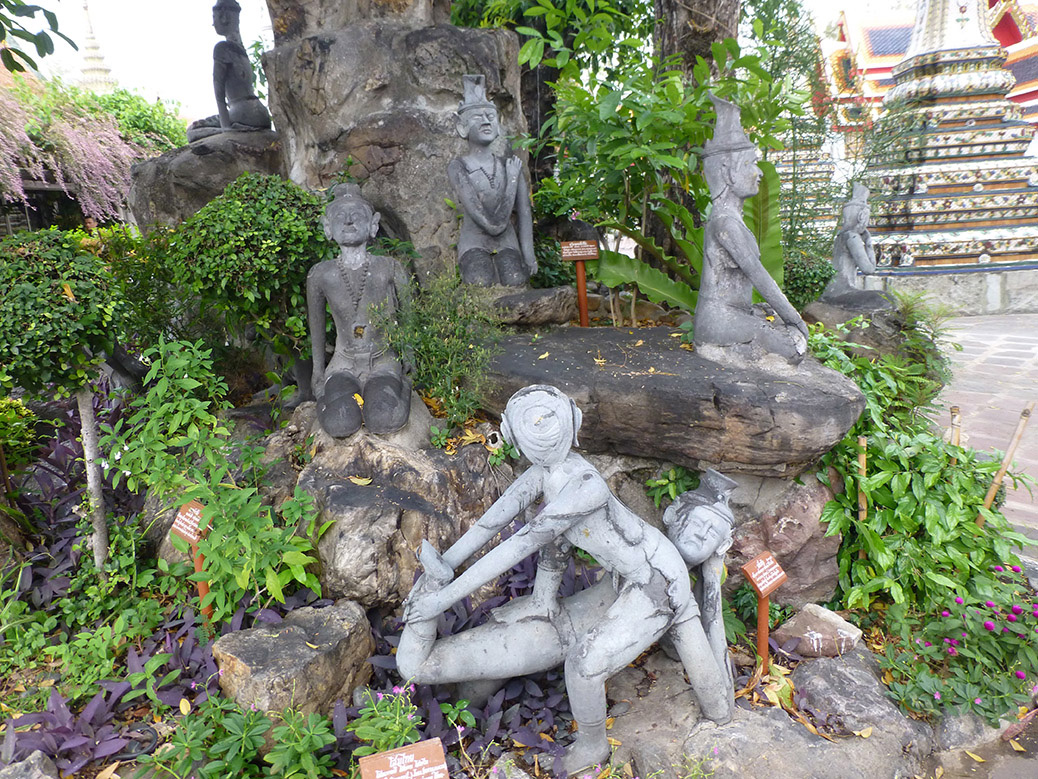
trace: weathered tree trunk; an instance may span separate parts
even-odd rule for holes
[[[663,58],[677,53],[681,56],[686,73],[690,73],[699,55],[709,61],[712,42],[736,36],[742,0],[655,0],[655,12],[657,20],[655,39],[657,53]]]
[[[99,453],[97,424],[93,409],[93,396],[88,384],[77,391],[76,398],[80,415],[81,429],[87,480],[88,507],[93,528],[92,546],[95,564],[100,572],[108,555],[109,541],[102,490],[102,480]]]

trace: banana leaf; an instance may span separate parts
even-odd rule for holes
[[[760,248],[762,265],[781,287],[783,278],[782,229],[780,215],[780,189],[781,183],[775,166],[770,162],[763,160],[758,163],[763,173],[758,194],[745,202],[744,211],[744,222],[755,237]]]
[[[693,312],[695,308],[697,292],[684,283],[673,280],[664,273],[637,259],[609,250],[602,250],[599,260],[587,262],[587,268],[595,278],[610,287],[616,287],[626,283],[635,283],[643,294],[654,303],[664,303]]]

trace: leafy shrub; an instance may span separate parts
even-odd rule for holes
[[[792,305],[799,311],[818,298],[831,278],[835,275],[835,270],[828,258],[810,255],[805,252],[786,254],[784,265],[783,291]]]
[[[109,94],[82,93],[86,99],[96,104],[98,110],[106,112],[114,117],[123,138],[151,155],[156,155],[187,144],[186,122],[178,116],[176,104],[170,105],[157,101],[152,102],[140,95],[122,88],[118,88]]]
[[[539,271],[530,279],[530,283],[533,288],[551,288],[575,284],[576,280],[575,262],[562,260],[559,242],[551,238],[540,238],[535,240],[534,249]]]
[[[36,428],[38,420],[35,414],[18,399],[5,397],[0,397],[0,441],[8,468],[13,471],[21,469],[33,461],[38,447]]]
[[[411,304],[397,310],[395,319],[391,319],[376,311],[375,322],[384,334],[389,347],[413,365],[414,387],[436,401],[449,425],[461,424],[480,408],[486,373],[499,332],[484,308],[455,272],[435,278],[428,287],[418,291]]]
[[[220,195],[187,220],[169,237],[169,258],[174,284],[197,295],[200,308],[222,315],[229,337],[242,340],[254,334],[278,354],[308,355],[310,346],[306,331],[305,281],[310,266],[331,256],[335,247],[324,237],[321,223],[325,201],[278,177],[245,172]]]
[[[646,493],[652,499],[657,508],[661,505],[663,499],[676,500],[678,496],[699,486],[700,480],[700,474],[695,471],[690,471],[681,466],[673,466],[663,471],[655,477],[646,481]]]
[[[111,273],[97,257],[83,251],[71,235],[53,230],[17,233],[0,241],[0,353],[4,356],[0,369],[0,386],[9,390],[18,385],[33,392],[51,385],[58,391],[73,392],[94,378],[103,352],[110,350],[121,328],[124,309],[117,295]]]
[[[354,749],[353,754],[358,757],[390,750],[417,742],[420,738],[419,728],[424,724],[417,716],[418,710],[411,700],[414,684],[407,687],[394,687],[391,693],[365,691],[366,703],[360,710],[359,716],[348,724],[347,728],[364,744]]]

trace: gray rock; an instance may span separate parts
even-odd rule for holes
[[[822,658],[801,663],[792,675],[792,681],[802,697],[801,707],[807,707],[822,716],[837,716],[848,730],[859,731],[872,726],[874,736],[878,734],[895,739],[898,751],[921,758],[930,754],[933,744],[933,732],[921,722],[907,718],[887,695],[886,690],[880,679],[880,669],[870,651],[860,647],[839,658]]]
[[[799,643],[792,648],[796,653],[806,657],[836,657],[846,654],[857,646],[862,636],[861,630],[830,610],[810,602],[795,616],[778,627],[771,635],[782,648],[796,639]]]
[[[534,341],[528,336],[512,336],[502,340],[502,352],[491,366],[487,408],[498,415],[513,392],[530,384],[554,384],[574,398],[585,414],[579,446],[589,453],[607,452],[663,459],[701,471],[710,466],[727,475],[735,473],[788,477],[798,474],[840,440],[863,409],[863,398],[854,383],[808,357],[800,366],[762,367],[739,369],[713,362],[682,348],[672,329],[561,328]]]
[[[145,231],[155,223],[170,226],[179,224],[223,192],[226,187],[245,172],[278,175],[282,174],[281,143],[277,134],[271,131],[223,132],[134,165],[128,202],[138,225]]]
[[[339,11],[356,5],[325,2],[306,10],[307,3],[277,0],[272,17],[299,31],[281,37],[279,45],[264,57],[275,123],[285,144],[290,179],[307,188],[326,187],[352,158],[351,175],[361,182],[363,194],[383,216],[382,229],[391,237],[411,241],[420,255],[414,268],[422,285],[433,274],[453,267],[459,230],[455,211],[445,202],[450,192],[446,166],[459,152],[456,119],[464,73],[484,74],[489,98],[498,108],[503,134],[512,137],[527,130],[518,101],[519,85],[517,36],[511,31],[463,29],[447,25],[417,27],[405,17],[371,21],[380,5],[372,3],[353,16]]]
[[[843,303],[834,303],[820,300],[810,303],[803,311],[804,320],[812,324],[821,322],[830,330],[861,315],[865,320],[864,324],[852,329],[842,338],[846,341],[866,348],[852,350],[857,354],[872,356],[879,354],[890,354],[896,352],[904,341],[904,320],[900,313],[887,307],[879,308],[861,303],[854,305]]]
[[[245,708],[253,705],[266,712],[279,712],[291,706],[303,713],[317,712],[328,715],[337,699],[349,700],[354,688],[366,682],[372,670],[366,661],[375,648],[364,610],[354,602],[340,600],[331,607],[294,609],[280,624],[261,626],[224,635],[213,644],[213,654],[222,673],[219,681],[222,691]]]
[[[564,324],[578,317],[576,290],[567,286],[548,289],[533,289],[520,292],[511,292],[496,298],[493,302],[495,313],[502,324],[526,326],[535,326],[551,324]]]
[[[937,749],[942,750],[972,749],[981,745],[995,741],[999,738],[1000,730],[990,726],[979,716],[973,712],[959,713],[948,711],[940,717],[935,726],[934,731]]]
[[[758,519],[752,519],[737,526],[731,554],[734,563],[730,566],[733,575],[726,587],[735,589],[743,580],[738,568],[764,551],[771,551],[789,578],[772,596],[777,602],[800,607],[808,603],[829,600],[834,594],[838,576],[837,554],[841,543],[841,536],[826,536],[827,526],[819,521],[825,505],[833,496],[832,492],[812,475],[805,475],[802,484],[772,480],[760,486],[760,491],[754,503],[760,506],[760,496],[772,499],[771,507]],[[741,513],[738,506],[734,506],[737,516]]]
[[[330,30],[337,30],[362,21],[376,19],[387,19],[419,25],[448,22],[450,13],[450,3],[443,0],[406,0],[390,3],[381,3],[368,0],[267,0],[266,4],[270,14],[275,42],[279,46],[299,39],[323,34]]]
[[[531,775],[518,766],[515,754],[510,753],[505,753],[492,766],[488,775],[489,779],[532,779]]]
[[[300,475],[298,485],[315,498],[321,522],[334,521],[317,546],[322,568],[320,579],[325,596],[346,597],[368,606],[400,604],[411,588],[417,566],[416,553],[424,537],[447,549],[491,504],[512,479],[510,467],[490,468],[484,447],[463,446],[454,457],[436,449],[410,450],[361,431],[348,441],[321,448]]]
[[[24,760],[0,769],[0,779],[59,779],[59,773],[51,758],[39,751],[35,751]]]

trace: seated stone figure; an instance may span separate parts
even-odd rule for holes
[[[564,769],[570,774],[609,757],[606,729],[606,681],[664,635],[669,636],[685,668],[705,716],[721,723],[732,717],[732,688],[704,631],[683,558],[673,543],[614,497],[600,473],[570,447],[575,445],[582,414],[570,398],[553,386],[535,385],[520,390],[509,400],[502,417],[503,436],[533,463],[462,538],[440,557],[426,541],[421,556],[425,570],[405,604],[405,625],[396,656],[401,677],[423,683],[480,681],[492,685],[512,677],[542,671],[563,664],[570,707],[580,730],[564,756]],[[436,619],[445,610],[536,551],[541,551],[533,594],[494,610],[489,623],[437,641]],[[567,559],[560,551],[577,546],[595,557],[609,576],[594,586],[562,601],[557,594]],[[454,569],[469,559],[538,499],[543,499],[543,508],[513,535],[501,541],[455,578]]]
[[[457,129],[460,136],[468,141],[468,153],[449,162],[448,176],[463,217],[458,244],[458,261],[463,282],[481,286],[502,285],[517,286],[525,284],[537,269],[533,246],[531,205],[527,186],[522,174],[522,161],[515,156],[505,157],[495,155],[490,147],[500,134],[497,108],[485,97],[484,76],[465,75],[463,79],[464,98],[459,107]],[[513,213],[516,218],[516,227],[512,221]]]
[[[236,0],[218,0],[213,9],[214,27],[217,33],[225,38],[213,48],[214,65],[213,78],[218,114],[192,123],[186,131],[190,142],[223,132],[269,130],[271,126],[270,114],[255,94],[252,66],[248,55],[242,43],[239,29],[240,7]]]
[[[867,274],[875,273],[877,265],[876,256],[871,236],[867,228],[870,215],[868,201],[869,189],[857,182],[853,186],[852,196],[843,207],[843,223],[834,244],[832,263],[836,271],[820,297],[823,302],[852,308],[871,309],[892,308],[890,300],[880,292],[860,289],[857,284],[857,271]]]
[[[411,385],[401,361],[385,344],[380,332],[370,322],[370,307],[379,305],[389,315],[410,301],[410,282],[401,264],[392,257],[371,255],[367,251],[367,241],[377,235],[380,216],[362,196],[356,183],[335,186],[323,220],[325,234],[342,248],[337,258],[319,263],[310,270],[307,280],[307,303],[313,355],[312,389],[317,400],[318,420],[329,435],[340,438],[354,434],[364,424],[370,432],[382,434],[396,431],[405,425],[409,417]],[[334,355],[325,367],[326,306],[330,308],[336,332]]]
[[[738,106],[711,95],[717,115],[714,137],[706,142],[702,156],[704,173],[711,194],[713,207],[705,226],[702,276],[694,321],[694,342],[696,346],[711,345],[723,347],[750,346],[754,352],[774,353],[797,363],[806,352],[808,327],[760,262],[760,250],[754,237],[743,221],[743,207],[746,200],[758,193],[761,172],[757,164],[757,150],[742,131]],[[765,310],[752,304],[754,288],[776,313],[770,322]]]

